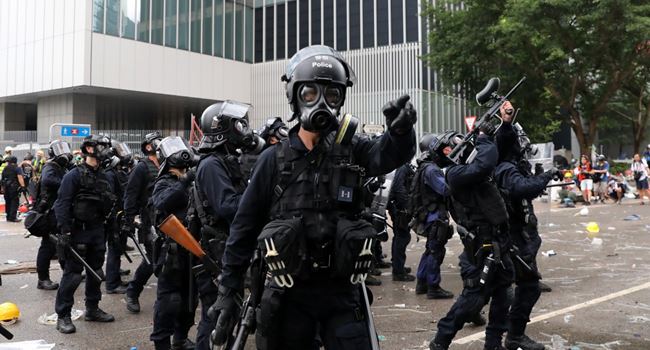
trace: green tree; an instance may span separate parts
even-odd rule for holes
[[[624,83],[622,88],[609,105],[609,110],[624,121],[631,124],[633,139],[634,152],[639,153],[641,147],[641,143],[645,138],[645,133],[648,122],[650,119],[650,65],[639,66],[633,77]]]
[[[514,104],[525,108],[520,120],[534,136],[547,137],[557,128],[562,120],[569,122],[577,137],[583,153],[594,142],[599,126],[599,119],[607,112],[611,100],[647,59],[638,47],[650,37],[650,4],[643,0],[462,0],[440,0],[424,9],[423,14],[429,26],[429,53],[423,57],[426,63],[438,70],[443,81],[449,86],[455,85],[470,93],[480,90],[489,76],[502,77],[502,85],[513,85],[523,74],[529,78],[512,99]]]

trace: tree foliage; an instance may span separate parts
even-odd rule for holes
[[[423,11],[429,27],[429,53],[423,57],[426,63],[440,72],[440,76],[447,86],[459,86],[470,95],[481,89],[490,76],[501,76],[503,91],[513,85],[524,74],[529,78],[512,99],[515,106],[523,107],[520,121],[534,137],[548,139],[562,121],[569,122],[577,137],[583,153],[594,142],[601,118],[611,112],[608,108],[611,101],[642,66],[647,66],[650,56],[650,45],[643,44],[650,38],[650,3],[641,0],[438,0]]]

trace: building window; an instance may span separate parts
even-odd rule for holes
[[[104,0],[93,0],[93,32],[103,33],[104,29]]]
[[[152,17],[151,24],[152,22],[151,39],[151,43],[154,44],[163,45],[163,2],[159,0],[153,0],[152,3]]]
[[[297,34],[297,26],[296,28],[297,20],[297,1],[289,1],[287,4],[287,56],[289,57],[293,56],[296,52]]]
[[[402,0],[391,0],[391,28],[392,44],[400,44],[404,42],[403,29],[403,17]]]
[[[406,28],[406,42],[418,42],[418,7],[417,0],[405,0]]]
[[[244,10],[244,4],[235,2],[235,60],[240,61],[244,61]]]
[[[249,63],[253,63],[253,29],[254,25],[253,18],[253,8],[248,6],[244,6],[245,14],[245,61]]]
[[[324,42],[323,44],[334,48],[334,12],[333,10],[334,0],[323,0],[323,6],[324,4],[323,13],[323,24],[324,32],[323,34],[324,38]]]
[[[263,60],[264,45],[263,30],[263,15],[264,7],[256,7],[255,10],[255,62],[262,62]]]
[[[149,0],[138,0],[138,13],[137,34],[137,40],[144,42],[149,42],[150,12],[150,5]]]
[[[311,40],[311,44],[314,45],[321,44],[321,0],[311,0],[311,23],[312,27]]]
[[[107,0],[106,9],[106,34],[117,36],[119,36],[119,32],[120,30],[119,26],[120,4],[120,0]]]
[[[225,48],[224,53],[224,57],[228,59],[233,59],[233,38],[234,12],[234,3],[230,0],[226,0],[225,5],[225,21],[224,40]]]
[[[299,28],[300,26],[299,35],[299,50],[309,45],[309,0],[299,0],[299,9],[298,7],[299,15]]]
[[[349,35],[350,37],[350,45],[349,49],[352,50],[360,48],[360,12],[360,0],[349,0],[349,7],[350,15],[349,13],[350,31]]]
[[[191,11],[190,44],[190,50],[194,52],[201,52],[201,0],[191,0]]]
[[[336,27],[337,31],[336,44],[336,49],[340,51],[347,51],[347,9],[346,0],[336,0],[336,8],[337,12],[336,17]]]
[[[178,0],[178,11],[179,15],[178,22],[178,49],[188,50],[189,46],[189,27],[190,23],[189,18],[190,11],[189,10],[189,0]]]
[[[136,11],[136,0],[121,0],[121,37],[131,39],[135,39],[135,33]]]
[[[277,35],[276,34],[277,42],[277,46],[276,59],[285,59],[285,35],[286,37],[285,30],[285,4],[278,4],[277,7],[276,25],[276,29]]]
[[[223,57],[223,38],[224,16],[224,0],[215,0],[214,3],[215,10],[214,27],[214,55],[219,57]]]
[[[176,47],[176,29],[177,7],[176,0],[166,0],[165,13],[165,46],[172,47]]]
[[[274,59],[274,6],[267,6],[265,16],[265,31],[266,29],[265,38],[265,60],[269,61]]]
[[[371,0],[365,0],[363,3],[363,48],[373,47],[374,45],[374,2]]]
[[[388,0],[377,0],[377,46],[389,45],[389,32],[390,24],[388,16]]]
[[[213,0],[203,0],[203,45],[202,52],[205,54],[212,55],[212,28],[213,6]]]

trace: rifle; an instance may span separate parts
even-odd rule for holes
[[[519,81],[506,95],[500,96],[496,94],[500,84],[499,78],[491,78],[486,85],[483,90],[476,94],[476,102],[480,105],[488,104],[490,108],[477,120],[476,125],[470,132],[466,134],[462,140],[452,151],[447,157],[456,164],[463,163],[461,158],[469,147],[474,145],[478,136],[481,126],[485,123],[489,123],[493,122],[493,118],[499,119],[501,125],[502,121],[497,114],[500,108],[519,87],[525,81],[526,77],[524,75]],[[465,163],[470,163],[475,156],[476,150],[474,149],[468,157]]]
[[[0,326],[0,334],[4,336],[5,338],[9,340],[13,339],[13,334],[6,329],[1,323]]]
[[[102,275],[101,277],[94,269],[93,270],[90,266],[72,246],[68,246],[68,249],[74,258],[85,267],[87,271],[96,281],[101,283],[101,282],[105,280]],[[49,238],[54,244],[58,244],[58,239],[51,234],[47,236],[49,237]]]

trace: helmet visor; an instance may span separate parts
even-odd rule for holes
[[[247,116],[248,113],[251,108],[251,106],[247,104],[231,101],[225,101],[222,106],[220,114],[224,116],[229,116],[228,117],[241,119]]]
[[[332,56],[336,58],[346,65],[346,67],[349,73],[349,80],[354,84],[356,84],[356,75],[352,69],[347,63],[343,57],[336,51],[330,47],[323,45],[314,45],[303,49],[296,53],[287,64],[285,74],[288,79],[292,76],[297,66],[303,61],[311,57],[323,55]]]
[[[158,146],[158,150],[163,157],[167,158],[177,152],[184,151],[192,153],[182,138],[178,136],[169,136],[162,140]]]
[[[115,149],[117,155],[121,158],[123,158],[132,155],[132,153],[130,149],[126,143],[122,142],[119,142],[114,144],[113,148]]]
[[[57,157],[64,154],[70,154],[71,150],[69,144],[65,141],[54,141],[50,146],[52,150],[55,157]]]

